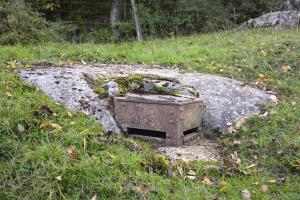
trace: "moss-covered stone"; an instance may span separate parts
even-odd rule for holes
[[[100,97],[104,98],[108,96],[108,92],[107,88],[103,87],[98,87],[94,89],[95,93],[97,93]]]
[[[167,88],[163,86],[156,86],[154,89],[156,93],[161,94],[166,94],[167,92]]]

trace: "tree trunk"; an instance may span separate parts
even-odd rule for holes
[[[113,34],[117,39],[121,39],[121,34],[118,28],[117,23],[119,20],[119,0],[114,0],[112,1],[111,18],[111,26]]]
[[[136,5],[135,0],[131,0],[131,1],[133,12],[135,22],[137,37],[137,39],[139,42],[142,41],[142,36],[140,22],[137,11],[137,9]]]

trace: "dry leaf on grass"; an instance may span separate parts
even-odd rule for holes
[[[252,164],[250,165],[245,168],[249,169],[253,168],[257,166],[257,164]]]
[[[240,145],[241,143],[241,141],[239,140],[234,139],[233,144],[234,145]]]
[[[6,92],[5,95],[9,97],[13,97],[13,96],[10,92]]]
[[[67,112],[68,117],[72,118],[71,117],[73,116],[71,112]]]
[[[291,71],[292,71],[294,70],[290,67],[292,66],[287,65],[285,66],[280,67],[280,71],[286,73],[287,73]]]
[[[232,162],[233,160],[236,164],[240,164],[241,162],[241,160],[238,156],[237,151],[234,151],[233,155],[232,153],[231,156]]]
[[[212,183],[210,179],[206,177],[205,176],[201,182],[206,185],[212,185]]]
[[[95,194],[92,198],[91,200],[96,200],[97,199],[97,195]]]
[[[70,147],[67,149],[68,154],[71,159],[75,161],[79,160],[79,159],[76,153],[73,149],[74,148]]]
[[[50,123],[51,126],[56,129],[61,129],[63,128],[59,125],[54,123]]]
[[[185,177],[191,180],[196,180],[197,179],[196,176],[188,176],[190,175],[187,176]]]
[[[44,129],[42,128],[47,128],[49,124],[48,122],[43,122],[41,123],[39,128]]]
[[[149,189],[147,185],[143,184],[143,185],[139,187],[141,188],[139,188],[141,193],[143,194],[143,199],[146,200],[147,198],[147,194],[148,196]]]
[[[59,181],[62,181],[62,176],[57,176],[55,179]]]

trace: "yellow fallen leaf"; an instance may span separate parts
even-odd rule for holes
[[[55,179],[59,181],[62,181],[62,176],[57,176]]]
[[[229,185],[226,181],[222,180],[222,182],[221,180],[219,184],[220,186],[220,192],[226,192],[228,190],[229,186]]]
[[[61,129],[62,127],[60,125],[53,123],[49,124],[54,128],[57,129]]]
[[[246,167],[248,169],[256,167],[256,164],[252,164]]]
[[[5,95],[9,97],[13,97],[13,96],[10,92],[6,92]]]
[[[43,122],[40,124],[40,128],[47,128],[49,124],[48,122]]]
[[[71,118],[73,116],[71,112],[67,112],[67,115]]]

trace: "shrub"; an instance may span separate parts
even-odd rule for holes
[[[59,41],[63,41],[72,30],[72,27],[63,25],[60,23],[47,22],[39,13],[32,10],[29,5],[24,2],[24,0],[14,0],[8,1],[0,0],[0,44],[3,45],[26,44],[39,43],[37,42]]]

